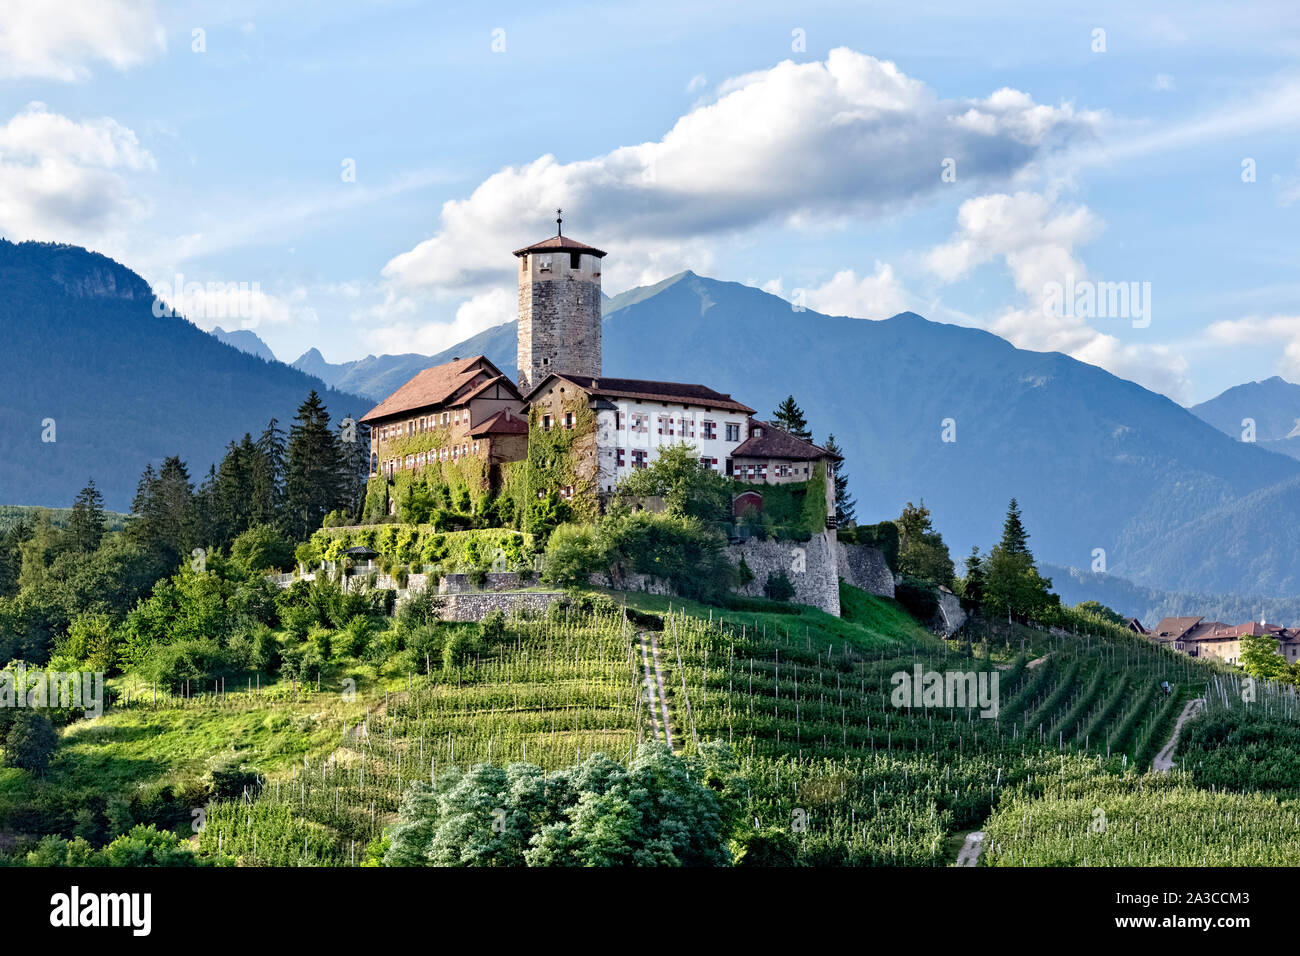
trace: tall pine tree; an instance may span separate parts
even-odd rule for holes
[[[1005,553],[1015,555],[1031,555],[1027,546],[1027,540],[1029,536],[1023,525],[1017,499],[1011,498],[1004,523],[1001,546]]]
[[[86,554],[97,550],[105,532],[105,520],[102,495],[96,488],[92,478],[77,495],[69,519],[68,528],[72,549]]]
[[[855,519],[856,504],[855,500],[848,490],[849,478],[843,461],[841,461],[834,466],[834,486],[837,523],[842,525]],[[842,452],[835,439],[833,434],[829,434],[824,449],[834,455],[842,456]]]
[[[274,525],[282,521],[286,449],[286,440],[284,430],[279,428],[277,419],[272,418],[255,443],[261,460],[254,470],[253,481],[253,519],[255,524]]]
[[[337,438],[330,426],[330,418],[320,398],[313,389],[306,401],[299,407],[290,431],[287,453],[285,488],[286,529],[295,540],[304,540],[320,527],[326,514],[343,504],[341,455]]]
[[[792,395],[788,395],[786,399],[779,404],[772,416],[773,423],[794,436],[808,441],[812,441],[812,435],[808,428],[804,414]]]

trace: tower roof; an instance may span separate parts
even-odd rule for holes
[[[558,235],[514,251],[513,255],[522,256],[532,252],[580,252],[603,258],[607,253],[594,247],[561,235]]]

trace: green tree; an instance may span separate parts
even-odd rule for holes
[[[127,528],[129,534],[143,547],[160,553],[169,567],[175,567],[182,557],[188,555],[197,538],[197,517],[194,506],[194,490],[185,463],[175,455],[165,459],[160,469],[155,473],[151,465],[147,466],[138,486]]]
[[[42,714],[25,710],[15,717],[4,739],[5,761],[7,766],[23,769],[37,775],[43,775],[47,770],[57,745],[57,734],[50,720]]]
[[[1011,498],[1004,524],[1001,545],[1003,551],[1009,555],[1030,554],[1027,544],[1028,534],[1023,525],[1020,510],[1016,498]]]
[[[973,605],[978,607],[984,602],[986,591],[986,579],[983,560],[980,555],[978,546],[973,546],[971,554],[967,556],[964,563],[965,575],[961,583],[961,596]]]
[[[340,452],[336,435],[330,427],[330,418],[318,394],[313,390],[297,411],[288,442],[285,489],[287,527],[292,537],[300,541],[321,527],[324,516],[342,503]]]
[[[681,443],[662,448],[654,461],[645,469],[635,469],[618,484],[620,498],[662,497],[668,513],[676,516],[697,518],[709,522],[726,521],[730,515],[732,490],[730,479],[700,464],[697,448],[689,444]]]
[[[1075,609],[1085,614],[1098,617],[1113,624],[1123,626],[1126,619],[1117,612],[1095,600],[1087,600],[1076,604]]]
[[[547,583],[567,586],[587,583],[589,575],[607,570],[607,563],[595,528],[589,525],[565,524],[556,528],[547,542],[542,580]]]
[[[67,528],[72,548],[83,553],[93,552],[98,548],[105,532],[105,519],[102,496],[92,478],[85,487],[78,493],[71,511]]]
[[[842,525],[855,519],[856,513],[856,503],[853,497],[849,492],[849,477],[844,465],[844,461],[834,463],[834,488],[836,515],[838,523]],[[829,434],[823,448],[832,454],[842,456],[842,450],[838,445],[833,434]]]
[[[1286,661],[1278,652],[1279,642],[1273,637],[1266,635],[1243,635],[1240,640],[1240,665],[1250,676],[1260,680],[1289,680],[1290,670]]]
[[[723,744],[704,744],[698,756],[675,756],[664,743],[642,744],[628,768],[596,753],[577,767],[544,773],[541,767],[524,764],[439,770],[436,789],[424,781],[411,787],[405,796],[384,857],[385,865],[486,866],[726,866],[730,861],[728,841],[734,827],[742,788],[733,757]]]
[[[812,441],[812,434],[808,427],[804,413],[791,394],[781,402],[773,413],[772,422],[780,428],[796,437],[808,441]]]
[[[918,506],[908,502],[896,523],[899,531],[898,571],[904,575],[923,582],[951,587],[954,581],[955,568],[941,535],[932,524],[931,513],[923,502]]]

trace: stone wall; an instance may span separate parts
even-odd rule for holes
[[[509,617],[522,610],[544,613],[552,603],[565,598],[564,592],[485,592],[454,593],[444,596],[443,620],[480,622],[490,612],[499,610]]]
[[[597,573],[589,576],[589,582],[592,586],[627,591],[635,591],[658,595],[672,596],[674,593],[668,581],[649,575],[636,573],[624,574],[618,581],[614,581],[609,574]]]
[[[470,580],[470,575],[457,573],[444,575],[439,579],[438,594],[449,594],[470,593],[480,591],[497,591],[516,590],[526,585],[517,572],[488,572],[482,589],[474,587]]]
[[[723,553],[732,564],[739,565],[742,557],[754,576],[754,580],[737,592],[746,596],[763,597],[769,574],[784,572],[794,586],[796,592],[791,602],[814,606],[836,616],[840,614],[836,532],[828,530],[816,535],[806,542],[753,540],[728,546]]]
[[[869,546],[837,542],[838,574],[847,584],[874,595],[891,598],[895,597],[894,575],[890,570],[883,554],[879,549]]]

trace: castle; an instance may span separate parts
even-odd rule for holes
[[[839,457],[755,417],[755,409],[706,385],[609,377],[602,375],[602,250],[562,235],[562,220],[557,218],[557,235],[514,251],[518,264],[517,382],[512,382],[483,354],[423,370],[361,418],[371,433],[371,476],[418,470],[432,463],[480,459],[490,471],[527,457],[530,429],[573,431],[571,480],[553,490],[563,497],[611,494],[623,477],[654,462],[661,448],[684,443],[696,448],[701,466],[750,485],[806,482],[824,468],[828,528],[834,528],[834,470]],[[736,510],[762,507],[762,493],[749,490],[736,494]],[[434,431],[433,441],[412,440]]]

